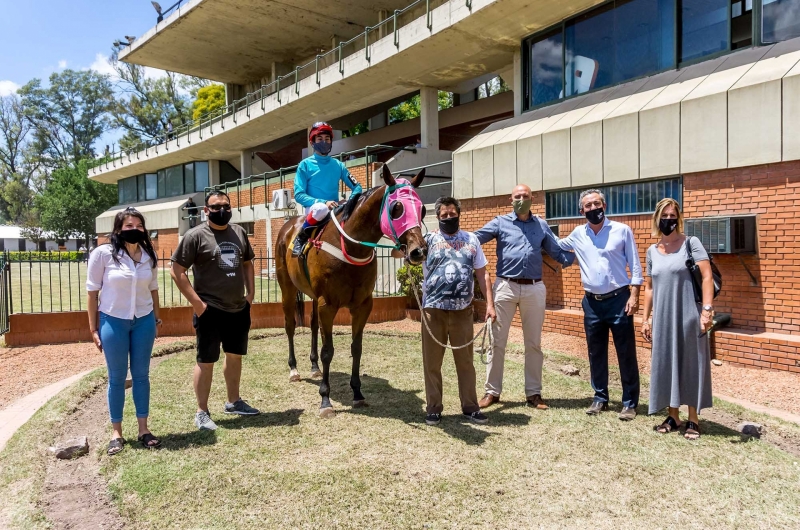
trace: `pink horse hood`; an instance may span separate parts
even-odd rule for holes
[[[386,202],[385,209],[382,213],[380,219],[381,229],[384,235],[394,241],[395,239],[395,233],[397,238],[401,237],[406,231],[422,225],[422,212],[423,204],[416,191],[409,181],[405,179],[397,179],[397,184],[408,184],[399,188],[389,194]],[[403,214],[397,219],[391,219],[390,213],[395,202],[400,201],[403,205]],[[393,234],[392,227],[395,229]]]

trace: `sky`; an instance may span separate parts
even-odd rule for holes
[[[0,96],[7,95],[34,78],[45,80],[53,73],[68,68],[79,70],[92,69],[109,74],[114,73],[107,61],[113,41],[118,39],[124,41],[125,35],[140,36],[155,25],[157,15],[149,0],[0,0]],[[121,135],[112,133],[101,139],[101,143],[108,143]],[[159,2],[165,9],[175,2],[168,0]]]

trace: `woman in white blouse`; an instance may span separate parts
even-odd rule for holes
[[[159,311],[157,261],[145,224],[145,218],[135,208],[128,208],[116,215],[109,243],[96,248],[89,258],[87,283],[89,327],[97,348],[104,353],[109,374],[108,403],[113,432],[108,448],[109,456],[118,453],[123,447],[122,425],[125,383],[129,365],[133,386],[132,391],[138,424],[138,441],[148,449],[159,447],[161,443],[148,429],[149,402],[150,387],[149,380],[150,359],[160,320],[157,315]]]

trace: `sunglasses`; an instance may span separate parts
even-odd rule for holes
[[[218,211],[223,210],[228,211],[232,210],[230,204],[217,204],[215,205],[208,205],[207,208],[212,211]]]

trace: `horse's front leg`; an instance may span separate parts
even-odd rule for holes
[[[318,379],[322,377],[322,373],[319,368],[318,361],[318,349],[319,327],[319,308],[318,303],[315,299],[312,303],[311,332],[311,351],[310,355],[311,369],[310,377],[313,379]]]
[[[333,323],[338,309],[328,305],[324,305],[319,308],[319,315],[321,323],[322,335],[323,342],[321,351],[322,369],[322,380],[320,386],[319,392],[322,399],[319,412],[319,418],[331,418],[335,416],[334,411],[330,401],[330,385],[329,381],[330,371],[330,365],[334,355],[333,334]]]
[[[352,364],[350,385],[353,391],[353,407],[355,408],[368,406],[366,400],[361,392],[360,369],[360,365],[362,352],[363,334],[364,329],[373,306],[373,300],[371,296],[356,309],[351,309],[352,331],[352,341],[351,346]]]

